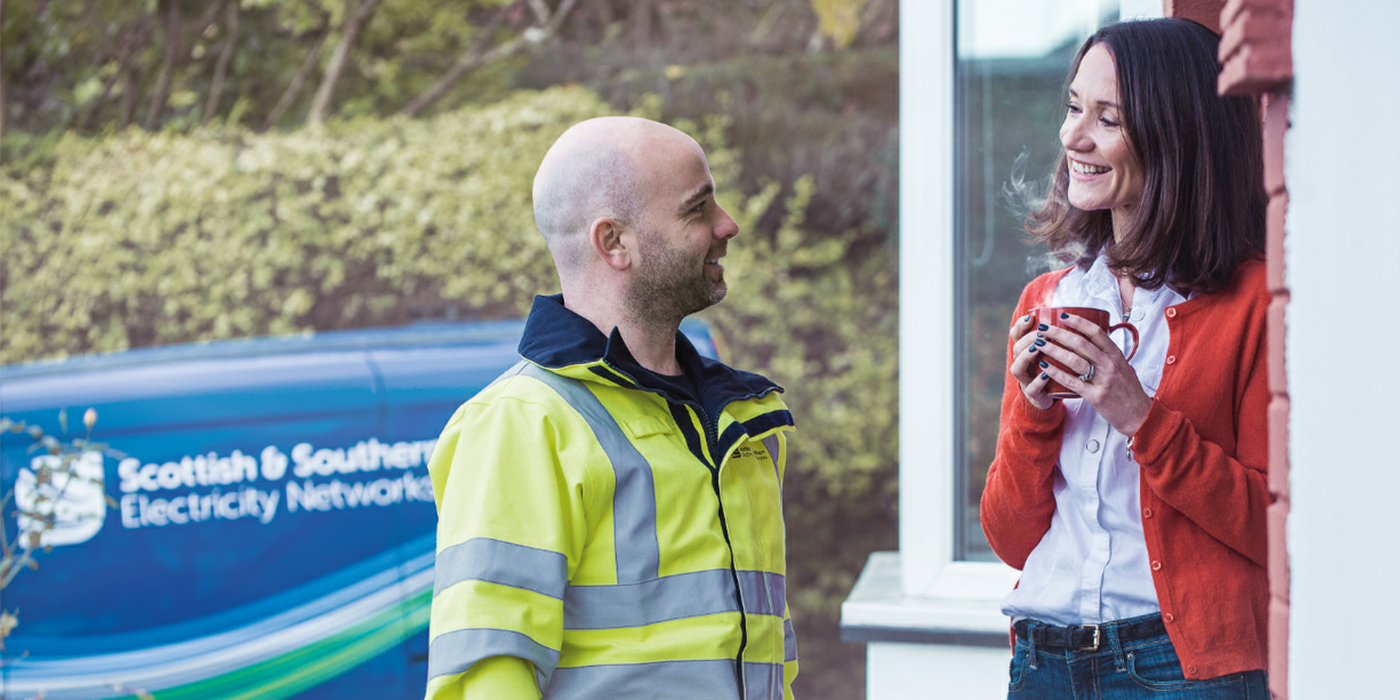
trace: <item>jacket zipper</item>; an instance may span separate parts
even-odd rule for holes
[[[739,605],[741,640],[736,659],[736,672],[741,698],[747,698],[747,683],[743,660],[747,644],[747,607],[738,575],[732,541],[729,535],[720,484],[720,468],[723,458],[717,458],[718,429],[702,406],[692,401],[679,401],[663,392],[644,387],[626,372],[607,364],[609,369],[630,381],[635,389],[658,395],[668,402],[684,406],[695,412],[705,430],[705,438],[711,459],[707,461],[701,456],[697,456],[712,475],[712,485],[718,504],[718,513],[723,537],[730,554],[730,572]]]
[[[741,640],[736,659],[736,674],[738,679],[741,698],[747,698],[747,682],[743,659],[747,644],[747,606],[737,571],[732,542],[728,530],[720,484],[720,469],[723,460],[717,454],[717,429],[703,408],[690,402],[683,402],[694,410],[705,429],[705,437],[710,454],[715,464],[706,464],[712,475],[712,487],[716,496],[722,533],[730,553],[730,569],[731,577],[739,604]]]

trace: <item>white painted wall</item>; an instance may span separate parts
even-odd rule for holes
[[[1286,282],[1292,293],[1287,322],[1287,369],[1290,397],[1291,516],[1288,525],[1291,578],[1289,695],[1292,699],[1394,697],[1391,627],[1396,614],[1395,592],[1400,576],[1400,395],[1395,358],[1400,357],[1400,307],[1393,301],[1400,286],[1400,58],[1400,2],[1363,0],[1294,0],[1293,50],[1295,81],[1285,167],[1290,200],[1286,230]]]
[[[1007,682],[1011,655],[1009,651],[970,647],[918,644],[882,643],[867,656],[867,700],[970,700],[974,699],[999,700],[1007,696]]]

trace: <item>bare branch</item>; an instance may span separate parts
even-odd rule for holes
[[[327,114],[335,88],[343,74],[350,49],[369,20],[379,0],[360,0],[354,9],[353,13],[349,11],[352,0],[346,0],[346,17],[343,23],[340,39],[333,52],[315,96],[307,120],[307,124],[319,124]]]
[[[117,52],[115,61],[117,68],[105,82],[103,89],[99,95],[91,101],[75,121],[75,127],[80,130],[84,128],[108,97],[117,83],[129,71],[131,59],[137,54],[136,48],[146,40],[146,35],[150,28],[150,22],[145,18],[141,18],[126,32]]]
[[[204,123],[209,123],[217,112],[229,66],[235,53],[239,36],[239,2],[230,2],[227,7],[227,14],[228,34],[224,49],[218,60],[203,118]]]
[[[629,35],[634,44],[646,44],[651,42],[655,28],[654,18],[656,13],[655,0],[634,0],[631,7]]]
[[[6,126],[6,122],[5,115],[8,110],[8,104],[5,95],[6,84],[4,80],[4,75],[3,66],[0,66],[0,136],[3,136]],[[4,9],[4,0],[0,0],[0,23],[3,23]],[[2,56],[4,51],[0,50]],[[1,50],[4,47],[0,46]]]
[[[537,24],[544,24],[548,23],[550,16],[550,12],[547,3],[543,0],[528,0],[528,4],[535,15]]]
[[[318,64],[320,55],[325,42],[333,29],[328,23],[323,29],[313,45],[310,49],[304,62],[266,119],[262,128],[263,132],[273,127],[282,117],[299,96],[312,72]]]
[[[401,109],[400,115],[415,117],[444,96],[452,86],[465,75],[479,67],[541,44],[550,39],[557,33],[567,15],[577,3],[577,0],[563,0],[558,9],[539,26],[533,26],[524,30],[519,37],[486,51],[485,46],[495,33],[510,6],[503,8],[481,32],[471,48],[458,56],[451,68],[430,87]]]
[[[176,63],[180,58],[181,30],[178,1],[166,0],[165,53],[161,71],[144,121],[145,129],[154,130],[158,125],[158,120],[165,107]]]

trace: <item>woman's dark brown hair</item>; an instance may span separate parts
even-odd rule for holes
[[[1227,285],[1237,266],[1247,258],[1263,256],[1266,200],[1262,177],[1262,136],[1257,104],[1248,97],[1219,97],[1217,91],[1219,37],[1205,27],[1184,19],[1168,18],[1117,23],[1104,27],[1086,41],[1075,56],[1066,83],[1066,93],[1086,52],[1095,45],[1104,44],[1115,59],[1123,128],[1144,169],[1144,184],[1135,219],[1121,242],[1115,242],[1109,210],[1083,211],[1068,203],[1069,177],[1066,156],[1062,150],[1045,203],[1028,219],[1027,230],[1035,239],[1045,242],[1060,259],[1087,268],[1106,245],[1111,269],[1137,277],[1139,286],[1154,289],[1165,283],[1184,294],[1215,292]]]

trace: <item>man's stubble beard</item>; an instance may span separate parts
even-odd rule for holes
[[[629,314],[637,321],[652,324],[676,325],[687,316],[719,303],[727,295],[727,284],[722,278],[717,282],[707,279],[703,260],[693,260],[685,253],[662,245],[655,234],[643,234],[639,241],[641,258],[646,261],[645,267],[639,270],[627,292]]]

